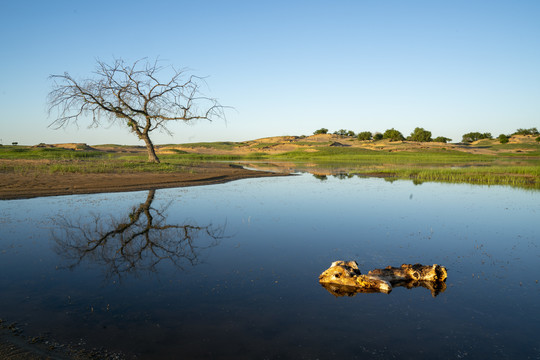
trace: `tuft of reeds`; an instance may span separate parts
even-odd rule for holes
[[[485,185],[505,185],[524,188],[536,189],[540,189],[540,167],[532,166],[473,166],[469,167],[422,168],[405,167],[407,168],[391,168],[363,171],[362,174],[367,175],[373,173],[399,179],[410,179],[416,182],[435,182],[458,183],[465,183]]]

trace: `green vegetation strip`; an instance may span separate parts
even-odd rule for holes
[[[191,167],[201,162],[196,159],[169,156],[166,161],[159,164],[149,163],[146,155],[136,154],[108,153],[100,151],[80,151],[58,148],[45,148],[15,147],[1,146],[0,151],[0,159],[13,160],[27,160],[22,162],[8,162],[0,163],[0,172],[27,173],[33,172],[54,173],[117,173],[150,172],[189,172]],[[44,162],[37,162],[31,160],[47,160]]]
[[[471,167],[461,168],[457,167],[447,168],[431,168],[427,169],[417,168],[398,168],[378,170],[367,170],[360,173],[366,175],[375,174],[400,179],[411,179],[417,182],[435,182],[458,183],[465,183],[487,185],[506,185],[516,187],[534,189],[540,189],[540,167],[492,166],[483,166],[481,167]]]
[[[237,142],[201,142],[199,143],[192,143],[184,144],[181,146],[188,148],[209,148],[221,150],[232,150],[238,147],[244,146],[246,145],[245,143]],[[173,146],[175,145],[163,145],[165,146],[160,146],[162,147]]]
[[[194,161],[173,163],[149,164],[143,162],[112,160],[103,161],[83,161],[57,162],[50,164],[0,164],[0,172],[25,173],[35,172],[52,173],[80,173],[84,174],[93,173],[122,173],[145,172],[186,172],[191,170],[189,168],[195,164]]]
[[[0,159],[13,160],[27,160],[18,162],[12,161],[0,162],[0,171],[20,173],[40,172],[51,173],[117,173],[150,172],[189,172],[191,167],[206,161],[232,161],[249,160],[305,162],[320,164],[322,168],[346,168],[352,174],[359,174],[369,176],[384,176],[389,178],[410,179],[419,182],[429,181],[494,185],[507,185],[525,188],[540,189],[540,152],[537,146],[527,153],[489,155],[473,154],[442,149],[433,150],[389,152],[357,148],[320,146],[315,152],[300,150],[272,155],[262,152],[245,155],[211,155],[188,153],[180,151],[174,154],[161,154],[161,164],[149,163],[145,153],[115,153],[93,150],[73,150],[58,148],[47,148],[16,146],[0,146]],[[218,147],[234,147],[241,143],[218,143]],[[48,160],[43,162],[31,160]]]
[[[107,156],[103,152],[97,151],[90,151],[72,150],[61,148],[43,148],[35,147],[13,146],[0,146],[0,158],[5,159],[73,159],[96,158]]]
[[[311,160],[333,162],[340,162],[345,161],[367,163],[446,163],[454,163],[475,161],[480,162],[490,162],[495,161],[496,157],[485,155],[479,155],[456,151],[427,151],[411,152],[407,151],[393,152],[388,152],[355,148],[342,148],[338,147],[334,148],[324,148],[316,152],[297,151],[280,154],[269,157],[284,160]]]

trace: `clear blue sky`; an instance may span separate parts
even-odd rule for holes
[[[141,144],[129,131],[118,126],[99,129],[87,129],[88,121],[61,131],[46,128],[55,118],[48,118],[46,98],[51,86],[49,75],[67,72],[77,78],[87,77],[94,70],[96,58],[107,62],[117,57],[132,61],[145,57],[162,59],[180,68],[187,67],[198,75],[207,76],[208,94],[234,109],[227,112],[227,121],[202,122],[172,126],[173,137],[158,133],[154,135],[155,143],[177,143],[201,141],[238,141],[278,135],[308,135],[323,126],[331,130],[382,131],[394,127],[407,137],[417,125],[431,131],[434,136],[447,136],[458,142],[464,133],[472,131],[490,132],[495,136],[521,128],[540,127],[540,0],[504,1],[360,1],[112,1],[6,1],[0,5],[0,138],[5,145],[15,141],[24,144],[71,142]]]

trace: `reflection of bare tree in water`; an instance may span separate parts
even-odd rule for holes
[[[200,250],[215,246],[223,233],[223,228],[215,228],[210,225],[204,227],[186,224],[179,225],[167,224],[165,215],[168,205],[159,210],[151,207],[155,194],[155,190],[150,190],[145,202],[133,208],[127,217],[121,220],[112,217],[107,221],[97,214],[86,221],[73,221],[63,215],[52,220],[58,228],[53,233],[53,237],[57,245],[56,252],[69,260],[74,261],[67,268],[74,268],[85,260],[104,265],[109,276],[144,271],[155,271],[158,264],[164,260],[172,262],[176,266],[181,268],[184,263],[194,265],[200,262]],[[201,241],[206,243],[194,244],[200,235],[206,235]]]

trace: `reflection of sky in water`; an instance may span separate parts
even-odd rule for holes
[[[156,273],[138,273],[120,278],[107,276],[93,261],[84,261],[72,270],[64,269],[70,262],[56,251],[50,234],[59,233],[50,220],[60,215],[83,222],[96,214],[106,218],[126,219],[131,209],[145,202],[148,192],[70,196],[0,202],[0,284],[3,290],[0,300],[0,317],[29,324],[29,331],[49,331],[66,341],[80,337],[95,345],[139,352],[144,356],[170,354],[213,357],[256,357],[285,355],[289,358],[351,356],[381,358],[540,357],[539,322],[530,315],[539,313],[540,287],[538,224],[540,193],[513,188],[425,183],[419,186],[407,181],[387,182],[381,179],[338,179],[332,176],[323,182],[307,174],[295,177],[244,180],[220,185],[157,191],[151,207],[157,209],[166,208],[167,223],[225,226],[225,235],[216,246],[200,251],[201,264],[181,271],[161,262]],[[316,278],[334,259],[356,259],[362,272],[375,268],[406,263],[443,264],[449,269],[448,290],[434,299],[426,289],[397,288],[390,294],[361,294],[351,298],[335,298],[319,286]]]

